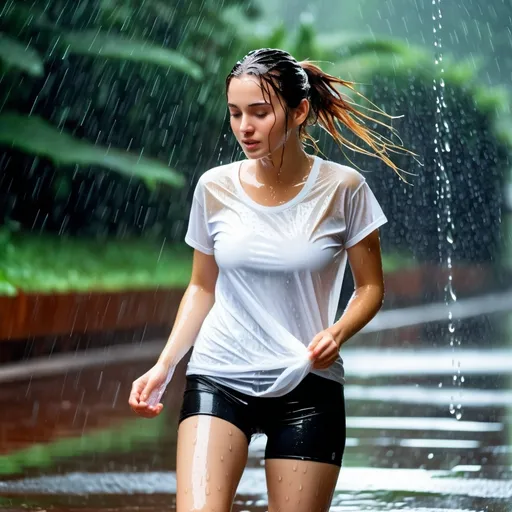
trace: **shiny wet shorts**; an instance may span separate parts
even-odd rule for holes
[[[268,437],[265,453],[265,459],[276,458],[308,460],[322,462],[341,466],[346,438],[346,422],[344,396],[344,390],[342,384],[309,373],[302,382],[291,392],[281,397],[252,397],[221,385],[204,376],[192,375],[188,376],[180,416],[180,422],[186,418],[196,415],[209,415],[221,418],[231,423],[244,432],[249,443],[253,434],[263,433]]]

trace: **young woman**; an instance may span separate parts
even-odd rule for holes
[[[387,219],[360,172],[306,153],[303,142],[310,139],[305,127],[318,123],[341,144],[378,157],[398,171],[388,157],[388,150],[403,150],[364,126],[364,119],[371,119],[347,101],[335,87],[353,85],[327,74],[310,62],[299,62],[282,50],[264,49],[251,52],[234,66],[225,83],[232,130],[248,158],[208,170],[197,182],[185,241],[195,249],[191,281],[184,295],[169,340],[155,366],[134,382],[128,404],[141,416],[152,417],[162,412],[162,403],[150,404],[150,395],[162,391],[175,366],[194,344],[187,370],[187,382],[180,416],[177,456],[177,511],[229,511],[246,462],[251,435],[266,433],[265,467],[270,512],[328,511],[342,461],[345,445],[344,370],[339,348],[375,316],[383,301],[384,291],[378,229]],[[340,320],[334,321],[347,259],[355,280],[355,291]],[[354,146],[337,130],[336,123],[342,123],[370,147],[371,152]]]

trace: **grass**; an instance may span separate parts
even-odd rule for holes
[[[183,287],[188,284],[192,265],[192,250],[185,245],[167,244],[160,245],[140,239],[130,240],[113,240],[101,241],[54,236],[16,233],[2,236],[0,231],[0,295],[16,295],[20,289],[24,292],[54,293],[70,291],[111,291],[149,289],[164,287]]]
[[[113,427],[90,432],[77,437],[61,438],[53,440],[47,443],[36,443],[17,451],[0,455],[0,475],[10,475],[23,474],[26,468],[52,468],[60,460],[94,454],[130,453],[138,447],[143,446],[147,447],[150,443],[156,443],[164,434],[166,430],[166,423],[164,414],[150,421],[138,418],[126,421],[122,424]]]

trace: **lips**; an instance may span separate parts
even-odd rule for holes
[[[252,149],[256,147],[259,143],[259,141],[252,140],[248,139],[250,140],[242,140],[242,142],[248,149]]]

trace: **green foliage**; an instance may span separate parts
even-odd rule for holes
[[[4,70],[17,69],[23,71],[32,76],[36,77],[40,77],[44,75],[44,63],[37,51],[22,44],[18,41],[0,33],[0,62]]]
[[[4,227],[0,232],[0,295],[15,295],[19,289],[27,293],[49,293],[75,291],[79,292],[96,291],[116,291],[130,289],[149,289],[163,287],[186,287],[190,278],[192,261],[190,248],[183,245],[160,245],[139,239],[125,240],[106,240],[102,241],[25,233],[10,234]]]
[[[160,245],[139,239],[125,240],[107,240],[101,241],[25,233],[14,233],[3,227],[0,231],[0,295],[16,295],[20,289],[27,293],[46,293],[75,291],[79,292],[96,291],[116,291],[128,289],[144,289],[174,287],[183,288],[187,286],[190,278],[192,265],[192,250],[184,244]],[[397,253],[384,253],[383,258],[384,272],[391,272],[401,268],[412,267],[417,264],[409,255]]]
[[[10,33],[18,35],[30,27],[35,27],[42,28],[47,27],[52,28],[53,26],[48,17],[46,10],[39,5],[35,5],[35,3],[28,3],[20,1],[12,1],[3,6],[0,15],[0,20],[4,26],[4,30],[9,30]]]
[[[38,443],[32,444],[28,447],[11,453],[0,455],[0,474],[7,475],[22,474],[27,468],[46,469],[52,468],[60,460],[70,457],[106,453],[128,453],[141,446],[147,447],[150,442],[158,442],[166,432],[165,416],[161,415],[149,422],[143,419],[136,419],[127,421],[113,428],[103,429],[84,434],[77,437],[61,438],[52,441],[46,444]]]
[[[169,4],[164,0],[99,0],[95,2],[60,2],[52,0],[43,4],[18,0],[11,0],[0,12],[0,30],[16,48],[18,59],[7,55],[7,39],[0,44],[0,67],[5,70],[0,87],[1,110],[11,116],[22,113],[27,126],[21,126],[20,119],[9,118],[15,134],[2,134],[4,152],[10,144],[16,151],[4,161],[4,183],[19,181],[19,174],[26,174],[26,185],[12,188],[4,210],[0,209],[0,223],[10,218],[21,221],[25,228],[38,228],[31,215],[38,214],[38,203],[50,210],[52,229],[65,223],[70,233],[90,233],[94,229],[124,236],[144,230],[162,234],[172,232],[174,237],[181,239],[189,189],[197,176],[231,154],[237,142],[223,136],[227,130],[223,79],[241,54],[240,39],[224,16],[225,9],[234,9],[245,19],[257,14],[250,0],[225,0],[220,7],[217,0],[194,0]],[[141,184],[150,185],[143,195],[153,194],[154,203],[139,206],[143,226],[134,225],[133,208],[119,208],[119,198],[141,197],[138,191]],[[87,205],[93,212],[104,211],[105,215],[82,216],[70,207],[68,198],[80,196],[81,190],[97,188],[102,191],[87,198]],[[15,196],[23,189],[37,189],[37,198],[25,211],[11,214],[7,205],[21,204]],[[80,172],[68,173],[54,168],[63,165],[80,165]],[[155,189],[158,183],[170,184],[173,188]],[[121,176],[106,177],[105,168]],[[54,213],[67,211],[60,221]],[[39,68],[35,65],[34,55],[40,56]],[[100,165],[102,172],[87,167]],[[86,221],[94,217],[94,227]],[[38,187],[42,181],[50,186]],[[111,187],[101,187],[107,181]],[[20,136],[23,129],[28,136]]]
[[[40,118],[23,116],[13,113],[5,113],[0,115],[0,144],[8,145],[32,154],[49,158],[57,165],[95,165],[110,169],[129,176],[139,178],[150,184],[161,182],[177,187],[184,186],[184,178],[175,171],[159,161],[111,148],[103,148],[75,138],[58,130]]]
[[[381,38],[377,39],[355,33],[341,32],[326,34],[317,34],[312,17],[303,17],[294,32],[288,31],[282,21],[273,25],[268,23],[247,23],[243,18],[232,12],[229,16],[231,23],[237,27],[238,35],[242,39],[244,52],[254,48],[267,47],[281,48],[289,52],[299,60],[307,59],[320,62],[327,71],[332,71],[343,64],[351,58],[373,56],[380,58],[387,56],[400,56],[408,53],[408,47],[405,42],[391,38]]]
[[[222,75],[236,44],[215,0],[190,2],[185,5],[170,6],[162,1],[103,0],[97,3],[85,1],[78,9],[72,5],[62,5],[60,14],[54,9],[51,2],[45,7],[14,0],[1,11],[0,30],[7,32],[0,40],[0,62],[5,70],[21,70],[35,78],[44,76],[46,62],[49,72],[44,85],[49,86],[63,64],[67,69],[61,83],[54,101],[66,115],[63,121],[73,126],[78,122],[85,139],[111,147],[111,143],[100,139],[95,116],[106,109],[117,122],[107,131],[103,123],[103,133],[118,138],[121,130],[125,140],[147,155],[161,154],[166,149],[165,161],[171,153],[176,161],[187,162],[189,172],[197,165],[198,150],[178,143],[200,118],[204,123],[204,135],[194,137],[195,144],[205,146],[205,140],[211,138],[212,121],[220,129],[225,115],[224,110],[210,104],[212,97],[223,98]],[[54,163],[71,162],[70,153],[77,151],[82,163],[96,164],[141,179],[151,185],[161,181],[177,186],[184,184],[182,176],[153,160],[133,158],[111,149],[103,158],[100,149],[88,148],[65,136],[59,137],[40,122],[25,118],[31,125],[24,128],[36,132],[41,141],[23,141],[15,134],[13,143],[17,149],[50,157]],[[11,73],[3,80],[10,84],[3,102],[4,109],[15,112],[34,100],[30,88],[34,85],[26,79],[19,88],[16,82],[19,78]],[[152,129],[157,123],[148,118],[155,113],[155,103],[164,114],[175,112],[177,103],[185,106],[171,116],[172,124],[165,139],[166,145],[148,129],[146,137],[140,130],[148,125]],[[59,113],[43,111],[38,100],[32,114],[67,128],[60,120],[50,119]],[[72,89],[74,76],[85,71],[88,84],[74,95]],[[125,84],[125,95],[112,94],[121,79]],[[231,0],[223,3],[227,6],[247,4],[246,0]],[[211,152],[200,152],[201,159],[211,158]],[[129,85],[135,81],[140,84],[135,91]],[[15,120],[14,130],[20,129],[19,120]],[[167,128],[161,125],[159,132],[164,134]],[[39,92],[43,96],[49,92],[45,88]],[[76,60],[72,56],[82,56],[82,60]],[[132,109],[124,105],[131,101]]]
[[[201,80],[203,76],[202,70],[196,63],[177,52],[151,44],[147,41],[130,39],[116,35],[97,31],[82,31],[78,32],[71,32],[63,34],[60,43],[66,47],[66,52],[90,55],[101,57],[155,64],[177,70],[190,76],[196,80]]]

